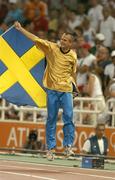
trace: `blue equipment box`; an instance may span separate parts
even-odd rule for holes
[[[98,158],[90,157],[83,157],[82,160],[82,168],[95,168],[104,169],[104,158],[98,157],[100,158],[96,157]]]

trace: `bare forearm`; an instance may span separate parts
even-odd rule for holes
[[[110,92],[110,97],[115,97],[115,90],[114,92]]]
[[[47,53],[49,51],[50,47],[50,42],[47,41],[40,38],[33,34],[29,32],[25,29],[23,28],[19,22],[15,22],[14,24],[15,28],[23,34],[28,38],[34,42],[35,42],[36,47],[40,48],[44,53]]]
[[[91,75],[90,74],[89,79],[87,87],[88,85],[88,93],[90,97],[92,97],[94,86],[95,78]]]
[[[79,71],[80,73],[84,73],[88,71],[88,67],[85,65],[81,67],[80,66]]]
[[[27,37],[31,40],[35,42],[36,38],[39,38],[33,34],[29,32],[21,26],[21,25],[17,20],[14,24],[15,28],[19,31],[21,32]]]
[[[18,30],[21,32],[27,37],[31,40],[35,42],[36,38],[39,38],[33,34],[29,32],[25,29],[22,27]]]
[[[91,85],[89,85],[88,88],[88,93],[90,97],[92,97],[93,91],[93,89]]]

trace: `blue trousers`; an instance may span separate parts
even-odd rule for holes
[[[55,148],[56,146],[56,125],[58,113],[60,106],[63,110],[63,120],[64,124],[63,129],[64,138],[63,142],[63,146],[69,146],[73,144],[74,138],[74,134],[75,128],[73,122],[73,98],[72,93],[66,92],[61,92],[53,90],[51,90],[47,89],[47,105],[48,115],[46,125],[46,138],[47,148],[50,149]]]

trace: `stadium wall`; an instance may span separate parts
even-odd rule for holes
[[[37,129],[38,131],[38,140],[42,140],[42,141],[45,145],[45,124],[43,123],[21,122],[23,123],[19,122],[8,121],[2,122],[1,120],[0,125],[0,148],[13,148],[11,147],[19,148],[23,147],[24,143],[25,143],[28,136],[30,130],[33,129]],[[81,150],[84,142],[87,138],[93,134],[94,134],[94,127],[81,126],[77,126],[76,128],[74,145],[74,149],[76,153],[79,153]],[[106,128],[105,135],[107,136],[109,143],[109,151],[108,155],[113,156],[115,156],[115,128]],[[63,137],[62,124],[58,124],[57,127],[57,131],[56,135],[57,141],[57,150],[58,152],[62,152],[63,150]]]

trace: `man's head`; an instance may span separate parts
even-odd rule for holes
[[[96,54],[99,59],[102,60],[108,60],[109,58],[109,52],[108,48],[104,47],[105,46],[100,46],[98,49]]]
[[[98,0],[89,0],[89,4],[93,7],[94,7],[98,4]]]
[[[98,123],[96,127],[96,134],[99,140],[100,139],[103,137],[105,130],[105,124],[103,123]]]
[[[110,16],[111,12],[111,9],[108,7],[104,7],[102,12],[105,19],[109,17],[107,16]]]
[[[95,42],[97,47],[99,47],[104,44],[105,38],[105,36],[101,33],[97,33],[95,37]]]
[[[85,12],[86,7],[85,6],[83,3],[78,3],[77,6],[77,10],[78,14],[83,15]]]
[[[13,1],[11,1],[9,5],[9,7],[11,11],[15,11],[17,8],[17,2]]]
[[[85,43],[81,46],[81,50],[84,58],[85,57],[88,56],[89,52],[89,51],[91,48],[90,44],[86,43]]]
[[[64,33],[61,38],[60,41],[61,47],[64,51],[64,49],[67,50],[71,49],[74,38],[72,34],[70,33]]]

